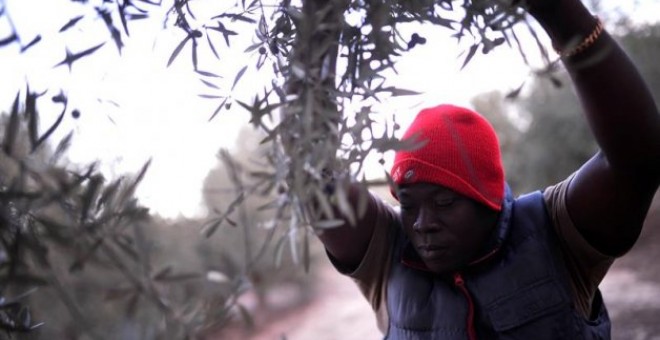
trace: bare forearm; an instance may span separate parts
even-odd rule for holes
[[[645,173],[657,177],[660,172],[660,117],[651,94],[636,68],[618,45],[607,33],[603,32],[591,46],[573,56],[564,58],[564,63],[571,76],[594,134],[603,153],[614,170],[624,172]],[[596,26],[597,21],[582,4],[579,0],[558,0],[556,5],[545,11],[529,11],[543,26],[551,38],[555,47],[561,51],[569,50],[590,34]]]
[[[348,218],[344,217],[340,208],[334,207],[334,218],[338,218],[344,221],[344,225],[323,230],[317,234],[328,252],[345,267],[353,269],[360,263],[366,252],[380,214],[379,204],[373,196],[367,194],[368,197],[361,198],[363,191],[359,188],[359,184],[355,183],[349,186],[348,200],[353,208],[358,206],[361,199],[367,199],[366,213],[362,216],[357,216],[356,225],[351,225]]]

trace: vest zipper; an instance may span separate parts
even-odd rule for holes
[[[474,324],[474,306],[472,298],[466,286],[463,278],[460,273],[454,273],[454,283],[457,288],[461,291],[466,298],[468,303],[468,315],[467,324],[468,340],[477,340],[475,327]]]

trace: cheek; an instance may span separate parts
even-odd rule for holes
[[[401,221],[403,225],[412,226],[416,220],[417,218],[419,209],[408,209],[410,210],[403,211],[400,213]]]
[[[405,232],[405,233],[409,235],[414,232],[413,231],[413,225],[415,222],[415,217],[410,214],[402,214],[401,217],[401,226]]]
[[[488,231],[479,220],[477,216],[473,210],[466,207],[457,208],[444,216],[445,225],[449,234],[462,245],[468,248],[473,248],[481,245],[484,235],[488,233]]]
[[[485,225],[475,218],[467,218],[459,226],[452,231],[456,238],[468,249],[474,250],[481,247],[486,240],[490,234],[490,229],[485,226]]]

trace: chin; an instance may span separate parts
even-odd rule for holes
[[[427,261],[424,262],[427,268],[432,272],[436,274],[449,274],[461,269],[463,266],[458,264],[452,263],[439,263],[436,261],[432,261],[426,262]]]

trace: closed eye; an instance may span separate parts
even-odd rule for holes
[[[446,207],[451,206],[454,202],[455,201],[454,197],[444,197],[440,198],[436,198],[434,201],[434,203],[436,207]]]
[[[413,211],[416,207],[414,205],[410,204],[401,204],[400,207],[402,211],[408,212]]]

